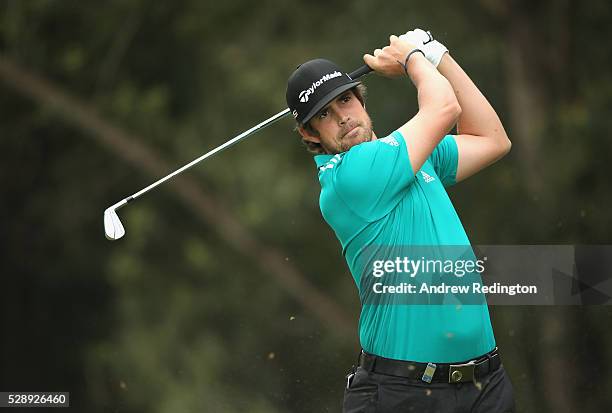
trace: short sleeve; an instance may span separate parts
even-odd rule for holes
[[[428,159],[432,164],[436,173],[440,179],[444,187],[453,186],[456,182],[456,177],[458,161],[458,150],[456,142],[453,135],[446,135],[433,151]]]
[[[353,212],[369,222],[377,220],[389,213],[399,202],[407,189],[414,181],[414,176],[409,159],[405,142],[399,133],[395,132],[384,138],[360,144],[355,146],[346,152],[334,173],[334,188],[337,194]]]

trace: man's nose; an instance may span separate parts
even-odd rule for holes
[[[340,112],[338,113],[339,123],[341,125],[342,125],[346,124],[350,119],[350,118],[349,114]]]

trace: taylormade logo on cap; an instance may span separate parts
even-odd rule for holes
[[[319,111],[327,104],[337,96],[347,90],[361,83],[352,79],[337,65],[333,62],[328,60],[319,58],[308,61],[298,66],[289,78],[287,83],[286,98],[287,104],[293,116],[298,124],[305,124]]]
[[[310,95],[314,93],[317,88],[327,81],[334,78],[342,76],[342,73],[336,71],[330,74],[326,74],[316,81],[312,83],[312,86],[307,89],[301,91],[298,96],[300,102],[304,103],[308,102]]]

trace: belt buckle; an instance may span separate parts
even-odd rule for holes
[[[459,364],[455,365],[451,364],[449,367],[449,383],[457,383],[465,381],[474,381],[474,374],[475,364],[474,360],[464,364]]]

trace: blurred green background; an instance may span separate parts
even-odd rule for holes
[[[69,391],[74,412],[340,412],[345,374],[357,356],[358,297],[335,236],[322,220],[318,207],[319,186],[313,162],[286,118],[119,211],[128,235],[114,243],[103,238],[103,209],[284,108],[286,78],[299,63],[318,56],[332,59],[349,71],[361,65],[362,54],[385,44],[389,36],[417,27],[431,29],[481,88],[498,111],[513,142],[512,152],[501,162],[452,189],[450,194],[473,244],[611,244],[610,191],[612,144],[608,130],[612,107],[611,3],[607,1],[360,1],[148,1],[0,0],[0,156],[1,276],[0,391]],[[494,330],[522,412],[610,411],[612,407],[612,310],[607,306],[577,307],[490,307]],[[406,80],[389,80],[372,75],[367,78],[369,110],[379,137],[405,122],[417,109],[414,89]]]

